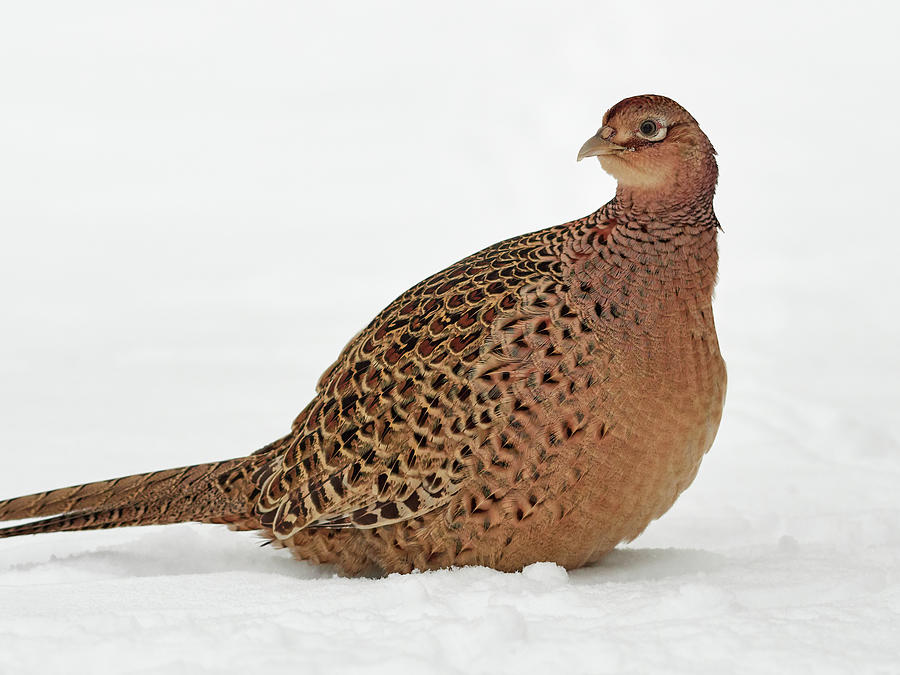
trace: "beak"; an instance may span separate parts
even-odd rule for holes
[[[592,156],[615,155],[623,152],[628,149],[623,146],[613,143],[607,139],[613,136],[615,132],[609,127],[603,127],[598,131],[596,135],[587,140],[580,149],[577,156],[577,161],[581,161],[583,158]]]

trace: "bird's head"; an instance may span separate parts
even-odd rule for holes
[[[618,181],[618,195],[649,208],[694,202],[705,197],[712,198],[717,178],[717,168],[714,148],[693,117],[675,101],[659,95],[641,95],[622,100],[605,113],[602,128],[580,148],[577,159],[594,156],[598,158],[603,169]]]

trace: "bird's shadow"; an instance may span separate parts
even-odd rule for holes
[[[91,546],[89,550],[73,551],[69,541],[65,547],[66,553],[54,552],[47,556],[47,545],[40,547],[30,555],[27,546],[20,547],[24,560],[11,562],[0,574],[17,573],[39,580],[45,577],[58,576],[61,582],[95,578],[151,577],[212,574],[230,572],[248,572],[286,576],[303,579],[334,576],[333,568],[295,561],[286,550],[277,550],[265,545],[263,540],[246,533],[234,533],[219,529],[188,525],[162,528],[149,528],[139,537],[109,545]],[[72,535],[67,532],[49,537]]]
[[[728,558],[724,555],[699,549],[657,548],[619,548],[608,553],[598,562],[580,569],[569,571],[570,580],[574,583],[618,582],[625,583],[639,581],[657,580],[717,571],[728,564]]]
[[[25,554],[20,561],[11,560],[1,574],[23,574],[23,581],[71,581],[104,578],[177,576],[240,572],[308,579],[332,578],[335,568],[296,561],[286,552],[259,545],[261,540],[245,533],[236,537],[235,533],[199,526],[177,526],[144,531],[139,537],[81,551],[73,551],[70,545],[66,554],[44,545],[35,551],[24,545],[19,551]],[[654,548],[621,548],[611,552],[594,565],[568,572],[572,584],[621,583],[654,580],[712,572],[729,564],[726,556],[698,549]]]

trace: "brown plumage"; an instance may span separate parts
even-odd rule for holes
[[[248,457],[94,483],[0,502],[0,520],[52,517],[0,530],[0,537],[46,532],[194,521],[258,530],[302,560],[336,564],[346,574],[405,571],[476,563],[510,571],[536,561],[554,561],[570,569],[584,564],[637,535],[668,508],[692,480],[715,435],[722,412],[726,380],[710,305],[717,267],[717,223],[712,203],[717,175],[714,149],[693,118],[675,102],[662,96],[638,96],[620,102],[606,113],[601,130],[582,147],[577,159],[596,155],[604,169],[619,180],[615,199],[585,218],[504,241],[466,258],[409,289],[354,337],[319,381],[316,396],[294,422],[290,434]]]

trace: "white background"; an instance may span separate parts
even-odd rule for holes
[[[428,274],[497,240],[585,215],[611,198],[615,183],[593,162],[574,163],[575,153],[614,102],[639,92],[669,94],[693,113],[719,151],[720,179],[716,208],[724,229],[716,310],[720,341],[729,369],[729,392],[721,432],[695,483],[666,516],[597,567],[570,573],[546,564],[513,576],[477,569],[349,581],[256,546],[253,536],[189,525],[0,540],[0,672],[260,672],[266,667],[310,673],[373,672],[895,672],[900,668],[900,432],[897,164],[899,145],[896,14],[888,3],[581,3],[419,2],[2,2],[0,10],[0,497],[126,474],[243,455],[281,435],[312,394],[315,380],[353,334],[400,292]]]

